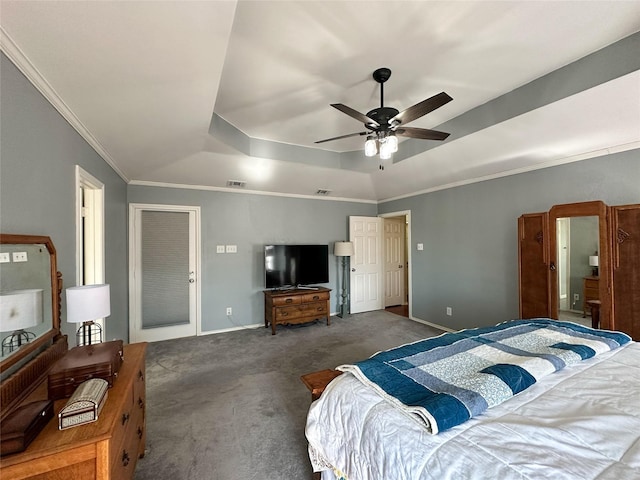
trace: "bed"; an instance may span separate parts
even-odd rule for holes
[[[485,479],[640,479],[640,345],[625,335],[547,319],[507,322],[491,328],[464,330],[379,353],[357,364],[337,367],[345,372],[328,384],[321,396],[310,406],[306,428],[310,459],[315,472],[322,472],[322,479],[367,480]],[[414,405],[408,405],[392,395],[395,387],[389,365],[399,370],[413,370],[442,384],[443,378],[434,364],[442,360],[441,350],[454,348],[457,357],[445,370],[456,373],[441,390],[458,399],[470,413],[462,419],[455,398],[442,415],[425,395],[405,392],[400,380],[400,397],[412,398]],[[513,390],[511,395],[495,394],[496,388],[477,387],[477,377],[491,377],[496,371]],[[456,367],[478,356],[483,358],[472,380],[463,379],[465,367]],[[486,352],[497,337],[497,360],[492,362]],[[407,348],[411,358],[427,357],[418,367],[407,364]],[[525,350],[523,363],[513,358],[519,350]],[[433,390],[433,385],[428,383],[417,388],[426,391]],[[465,397],[459,393],[480,390]],[[543,372],[545,362],[554,365]],[[532,375],[535,381],[521,381]],[[509,338],[512,329],[520,330]],[[487,402],[485,410],[477,406]],[[488,384],[497,384],[494,377]]]

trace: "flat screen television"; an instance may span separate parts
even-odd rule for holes
[[[329,282],[328,253],[328,245],[266,245],[264,249],[265,265],[265,286],[270,289],[283,288],[291,288]]]

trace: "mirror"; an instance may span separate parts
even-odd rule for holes
[[[598,275],[599,245],[599,220],[597,216],[564,217],[556,219],[557,237],[557,249],[558,307],[558,316],[560,320],[575,321],[591,314],[586,300],[598,300],[599,296],[597,291],[599,279]]]
[[[603,202],[596,201],[553,206],[549,213],[550,243],[552,272],[550,280],[551,317],[562,320],[577,321],[580,317],[591,317],[591,309],[586,302],[590,300],[600,300],[600,320],[601,328],[609,328],[610,310],[610,301],[608,269],[609,250],[607,241],[606,206]]]
[[[59,335],[60,322],[59,311],[59,282],[57,270],[55,249],[50,238],[45,236],[36,236],[0,234],[0,340],[2,340],[2,349],[0,357],[0,372],[3,381],[44,348],[51,345],[53,339]]]

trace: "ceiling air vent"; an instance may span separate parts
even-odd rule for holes
[[[228,187],[243,188],[246,186],[246,182],[245,181],[233,180],[229,180],[228,179],[227,184]]]
[[[318,189],[316,192],[317,195],[323,195],[325,196],[330,194],[331,192],[331,190],[325,189]]]

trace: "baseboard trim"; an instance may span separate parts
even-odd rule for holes
[[[420,323],[449,332],[456,332],[457,330],[434,323],[423,320],[413,316],[410,317],[410,319],[415,322]]]

